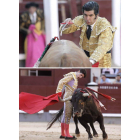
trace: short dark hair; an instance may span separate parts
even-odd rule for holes
[[[103,74],[100,76],[104,76],[107,77],[105,76],[107,75]]]
[[[116,77],[118,76],[122,77],[121,76],[120,74],[117,74]]]
[[[84,74],[84,79],[86,76],[86,71],[87,70],[83,69],[78,70],[80,71],[80,73]]]
[[[94,14],[97,15],[99,12],[99,7],[98,3],[93,1],[90,1],[86,3],[82,8],[83,14],[85,9],[85,11],[89,11],[94,10]]]

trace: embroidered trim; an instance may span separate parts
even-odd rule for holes
[[[64,85],[73,92],[74,90],[72,87],[67,84]]]
[[[96,38],[100,34],[104,31],[109,27],[114,32],[118,29],[115,27],[115,29],[113,30],[113,28],[111,26],[108,26],[100,31],[99,33],[96,33],[96,36],[91,35],[90,37]],[[96,32],[97,32],[97,28],[96,28]],[[97,27],[97,26],[96,26]]]
[[[110,27],[113,32],[115,32],[118,29],[115,27],[115,29],[113,30],[112,26],[108,26],[100,31],[99,33],[96,33],[97,36],[102,32],[105,31],[107,28]],[[96,28],[96,32],[97,32],[97,28]],[[96,26],[97,27],[97,26]]]
[[[82,27],[87,23],[84,23],[80,26]]]
[[[81,26],[79,26],[74,23],[75,26],[79,28]]]
[[[89,45],[98,44],[100,43],[89,43]]]

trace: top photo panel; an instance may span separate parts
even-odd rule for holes
[[[102,67],[100,68],[108,67],[121,67],[121,0],[97,0],[93,1],[89,0],[19,0],[19,67],[49,67],[53,68],[72,67]]]

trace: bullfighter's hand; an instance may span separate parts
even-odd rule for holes
[[[96,63],[93,59],[90,59],[90,62],[92,65]]]
[[[67,18],[67,19],[64,20],[66,21],[62,22],[68,24],[70,22],[71,24],[72,20],[71,18]]]
[[[32,32],[29,30],[27,30],[27,34],[30,34]]]
[[[58,95],[58,98],[60,102],[64,102],[63,99],[61,99]]]
[[[45,34],[45,30],[42,30],[42,34]]]
[[[68,24],[66,25],[65,27],[65,24],[64,24],[65,28],[67,28],[71,26],[73,24],[69,24],[68,23],[73,23],[71,18],[68,18],[64,20],[66,21],[62,22]]]
[[[70,101],[72,98],[72,96],[70,96],[64,99],[60,99],[62,98],[58,97],[59,101],[63,102]]]

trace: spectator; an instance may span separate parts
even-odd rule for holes
[[[115,73],[116,75],[119,74],[121,75],[121,69],[115,69]]]
[[[115,81],[112,83],[117,84],[121,84],[121,75],[119,73],[116,77]]]
[[[102,74],[114,74],[114,69],[112,68],[105,68],[102,70]]]
[[[102,74],[101,79],[99,83],[99,84],[106,83],[111,83],[109,78],[108,77],[107,79],[105,74]]]
[[[24,44],[24,49],[26,57],[26,67],[33,67],[36,62],[43,52],[46,45],[44,30],[44,15],[42,10],[37,8],[40,6],[38,4],[34,2],[30,2],[25,5],[25,8],[28,10],[22,14],[21,13],[20,20],[20,31],[26,35],[26,38]]]

